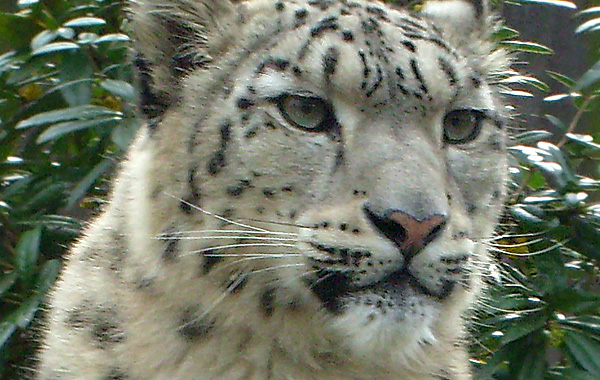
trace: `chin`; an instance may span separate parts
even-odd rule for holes
[[[343,301],[342,312],[333,318],[333,328],[341,336],[349,351],[360,357],[367,357],[371,360],[377,358],[384,362],[398,362],[404,366],[416,360],[424,348],[433,345],[437,341],[434,330],[436,324],[440,316],[440,301],[407,287],[397,294],[391,291],[375,292],[368,290],[347,296]]]

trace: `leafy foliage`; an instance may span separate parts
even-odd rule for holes
[[[0,14],[0,45],[9,48],[0,57],[0,379],[21,379],[29,366],[38,335],[34,320],[43,298],[57,277],[64,251],[80,233],[82,222],[95,213],[107,191],[107,181],[117,160],[125,151],[139,123],[132,108],[136,96],[133,88],[129,38],[121,32],[123,2],[118,0],[16,0],[15,11]],[[572,78],[550,71],[548,77],[564,86],[564,92],[546,97],[549,102],[572,102],[577,111],[569,123],[547,114],[547,120],[565,133],[557,138],[542,130],[517,133],[512,141],[511,197],[500,233],[488,243],[500,263],[499,279],[492,286],[478,313],[476,324],[479,343],[472,349],[477,370],[476,379],[589,380],[600,378],[600,205],[600,183],[597,178],[600,144],[594,143],[598,129],[591,129],[588,135],[574,133],[582,130],[585,114],[598,115],[600,80],[600,60],[579,78]],[[550,90],[541,80],[509,72],[499,78],[510,96],[532,96],[530,89]],[[506,49],[537,54],[553,53],[550,49],[534,42],[519,41],[517,31],[505,26],[495,36]],[[600,29],[600,7],[594,7],[579,13],[582,21],[576,32],[594,37]],[[534,3],[574,8],[573,2],[558,0],[518,0],[521,4]]]

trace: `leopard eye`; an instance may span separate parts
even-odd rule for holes
[[[483,120],[487,117],[485,111],[474,109],[459,109],[447,113],[443,120],[444,136],[444,142],[451,144],[463,144],[474,140],[480,133]]]
[[[285,120],[294,126],[301,129],[314,132],[321,132],[330,128],[332,124],[332,113],[330,105],[325,101],[318,97],[307,95],[297,95],[287,94],[280,97],[277,102],[278,107]]]

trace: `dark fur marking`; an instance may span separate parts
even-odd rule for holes
[[[449,62],[442,57],[438,57],[438,63],[442,71],[444,72],[450,83],[450,85],[455,86],[458,81],[458,77],[456,72]]]
[[[195,342],[207,336],[214,327],[215,323],[215,320],[210,318],[206,315],[196,316],[192,309],[185,309],[180,318],[180,323],[177,331],[187,342]]]
[[[320,10],[324,11],[328,9],[333,3],[333,1],[331,0],[309,0],[308,4],[312,6],[318,7]]]
[[[99,306],[93,310],[94,315],[91,321],[93,338],[94,338],[99,348],[104,349],[121,342],[125,340],[125,336],[124,332],[119,325],[119,319],[116,312],[113,308]]]
[[[308,11],[306,9],[302,8],[295,11],[295,26],[298,27],[304,24],[306,19],[308,15]]]
[[[363,67],[363,77],[367,79],[370,74],[371,70],[368,66],[367,62],[366,55],[361,49],[358,53],[362,63]]]
[[[383,78],[383,74],[381,66],[378,63],[376,66],[376,77],[375,82],[371,88],[366,92],[366,97],[371,97],[374,92],[378,89],[382,82]]]
[[[285,9],[285,5],[282,1],[278,1],[275,5],[275,7],[276,11],[281,12]]]
[[[119,368],[112,368],[108,374],[102,379],[105,380],[125,380],[129,379],[129,376]]]
[[[324,55],[323,58],[323,68],[326,82],[331,82],[331,77],[335,72],[337,68],[338,61],[339,55],[339,51],[334,47],[330,47]]]
[[[238,99],[236,104],[238,108],[243,109],[248,109],[255,105],[254,100],[251,99],[246,97],[243,97]]]
[[[412,42],[408,40],[405,40],[401,42],[403,46],[407,48],[410,52],[415,53],[416,51],[416,45]]]
[[[263,191],[263,195],[267,198],[272,198],[275,196],[276,190],[273,188],[263,188],[262,193]]]
[[[165,247],[163,251],[162,256],[163,260],[170,262],[174,261],[177,257],[177,256],[179,249],[179,240],[175,238],[172,238],[167,240]]]
[[[223,168],[226,164],[226,159],[225,152],[229,141],[231,137],[231,130],[232,124],[230,120],[223,123],[220,129],[221,138],[220,143],[220,148],[213,156],[209,161],[207,165],[207,170],[211,175],[215,175],[221,172]]]
[[[354,41],[355,38],[353,32],[347,29],[346,29],[342,31],[342,36],[343,40],[348,42],[353,41]]]
[[[337,22],[338,20],[336,16],[331,16],[323,19],[314,27],[311,30],[311,37],[315,37],[323,35],[325,31],[332,30],[336,30],[340,27]]]
[[[242,179],[243,180],[239,180],[238,184],[231,186],[228,187],[226,191],[228,195],[235,197],[238,197],[242,195],[244,191],[252,187],[251,181],[250,180]]]
[[[273,315],[274,309],[275,293],[275,289],[270,288],[265,290],[264,290],[260,296],[260,300],[259,300],[262,311],[267,318]]]
[[[215,266],[217,264],[223,260],[223,258],[218,256],[209,256],[214,253],[212,252],[214,251],[206,251],[204,257],[203,256],[202,274],[204,275],[208,274]]]
[[[423,92],[427,94],[428,93],[428,89],[417,62],[415,59],[411,59],[410,62],[411,69],[414,75],[418,82],[420,82],[420,88]]]
[[[260,63],[256,70],[257,73],[264,73],[265,69],[269,68],[274,69],[278,71],[285,71],[289,67],[290,63],[287,59],[279,57],[269,57],[264,61]]]
[[[153,88],[154,87],[152,75],[151,76],[152,70],[149,61],[145,59],[142,55],[138,54],[133,63],[137,70],[137,76],[139,91],[139,106],[143,114],[147,116],[150,120],[161,116],[170,105],[170,100],[167,94],[159,91],[155,92]],[[159,123],[148,123],[148,128],[151,133],[155,131]]]

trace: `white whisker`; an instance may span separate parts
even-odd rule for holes
[[[208,211],[203,209],[198,206],[191,203],[183,199],[167,193],[164,194],[178,200],[186,205],[191,207],[205,214],[230,224],[236,225],[243,228],[247,228],[252,230],[264,232],[268,232],[269,231],[261,228],[248,225],[231,220]]]
[[[234,248],[251,247],[279,247],[296,248],[296,245],[279,243],[242,243],[240,244],[233,244],[217,246],[210,247],[198,250],[194,250],[189,252],[191,254],[198,254],[215,250],[224,249]]]

